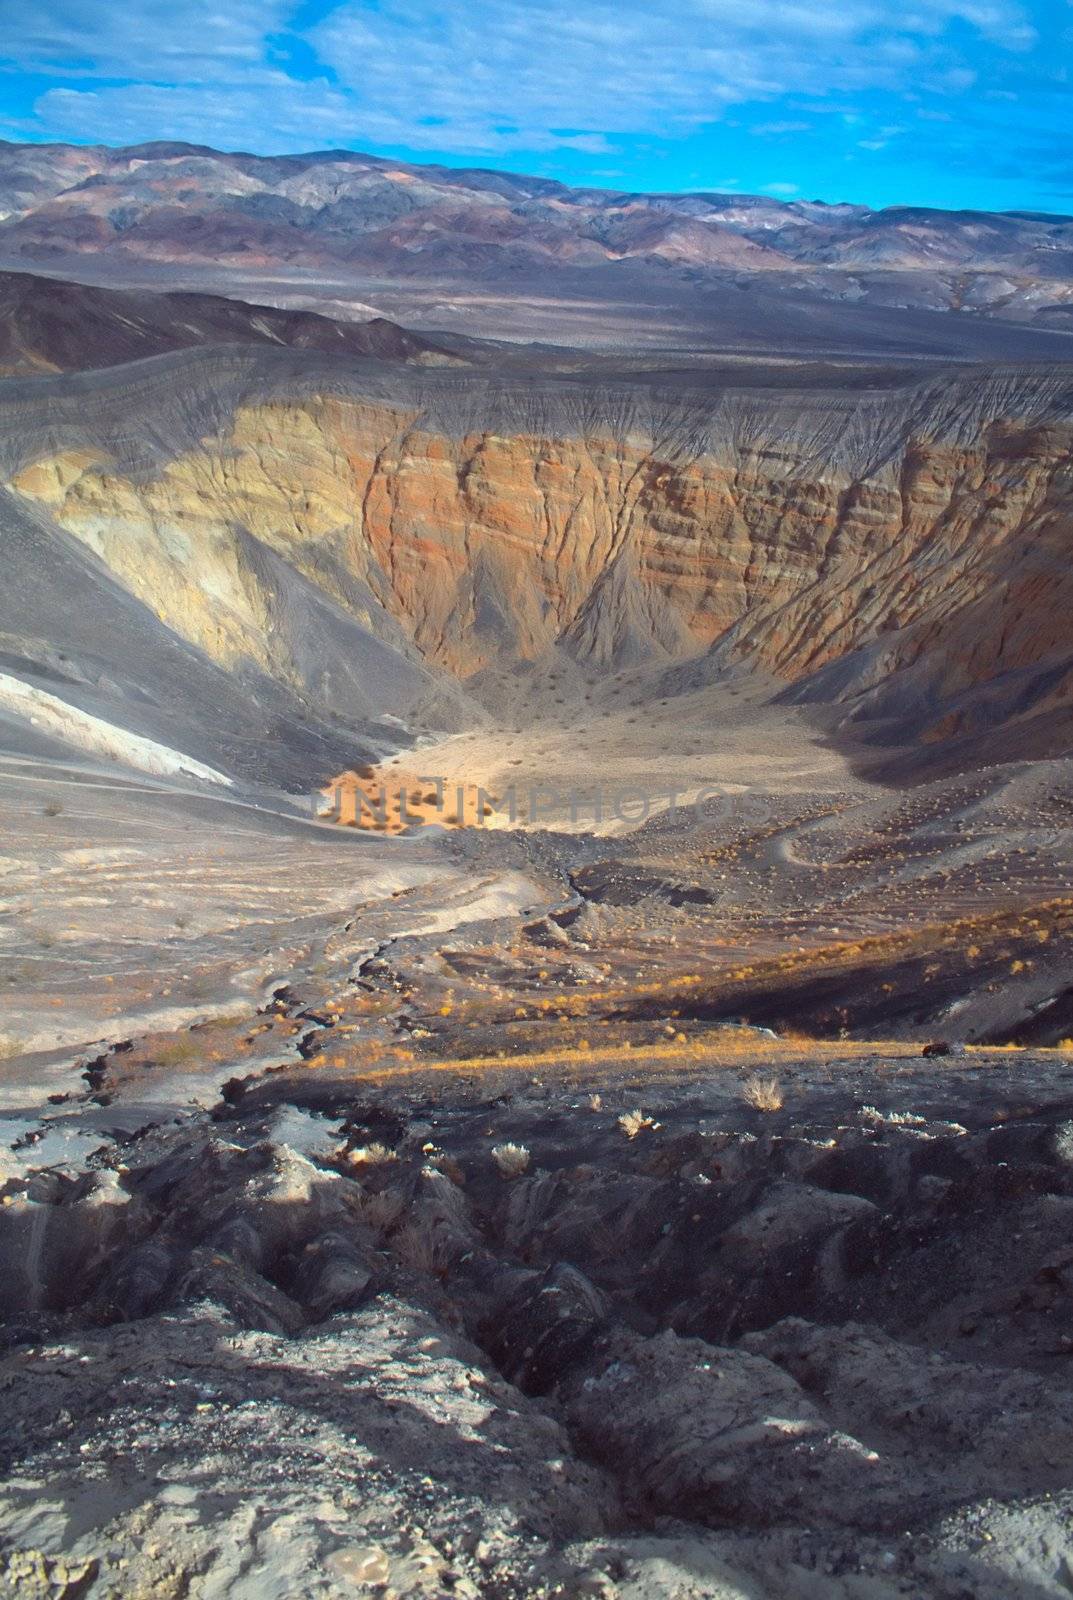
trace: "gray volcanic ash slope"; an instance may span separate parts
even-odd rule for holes
[[[207,1048],[224,1030],[188,1034],[184,1098],[201,1072],[204,1110],[167,1105],[166,1041],[104,1053],[86,1064],[86,1094],[7,1124],[22,1132],[0,1181],[0,1372],[9,1423],[0,1446],[0,1595],[183,1595],[249,1600],[300,1593],[333,1600],[360,1587],[401,1595],[664,1600],[900,1600],[1061,1600],[1069,1585],[1073,1391],[1069,1383],[1069,1063],[1037,1055],[923,1063],[898,1050],[820,1052],[763,1043],[652,1073],[640,1039],[625,1063],[590,1058],[582,1085],[573,1062],[434,1063],[371,1073],[366,1039],[347,1062],[341,1013],[312,1005],[313,978],[289,986],[233,1033],[235,1050],[294,1025],[340,1057],[328,1073],[297,1066],[231,1080],[214,1101]],[[336,994],[349,1007],[362,997],[352,982]]]
[[[289,672],[275,676],[251,662],[220,665],[164,624],[158,614],[119,584],[93,554],[5,493],[0,510],[7,584],[0,603],[1,743],[10,751],[105,755],[122,766],[259,784],[305,793],[332,772],[360,758],[380,759],[408,741],[398,712],[431,716],[434,727],[450,726],[459,716],[454,697],[428,674],[401,640],[387,644],[251,541],[243,545],[250,578],[273,619],[279,654],[286,654]]]

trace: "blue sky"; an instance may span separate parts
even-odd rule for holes
[[[1073,5],[1067,0],[608,0],[192,0],[1,0],[0,138],[120,144],[168,137],[270,154],[339,146],[412,159],[507,168],[609,187],[646,190],[703,188],[855,202],[1073,211]]]

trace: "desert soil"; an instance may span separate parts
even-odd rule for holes
[[[0,1508],[0,1594],[39,1597],[413,1595],[713,1597],[717,1600],[1062,1597],[1073,1582],[1073,1274],[1068,1243],[1073,1172],[1068,777],[1062,761],[942,782],[903,794],[862,779],[800,716],[755,699],[725,721],[718,748],[699,751],[688,719],[674,759],[727,796],[628,831],[466,829],[383,839],[318,823],[280,795],[216,794],[75,764],[5,761],[6,1058],[0,1067],[0,1378],[7,1420]],[[519,772],[645,782],[668,774],[652,719],[592,731],[580,691],[573,723],[556,709],[528,748],[499,731],[428,752],[477,782]]]

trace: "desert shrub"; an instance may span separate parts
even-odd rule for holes
[[[415,1270],[433,1273],[440,1271],[448,1264],[448,1252],[444,1251],[442,1243],[428,1226],[422,1227],[418,1222],[411,1222],[397,1232],[392,1241],[392,1250],[403,1263]]]
[[[527,1147],[509,1142],[492,1147],[492,1156],[501,1174],[510,1178],[520,1176],[529,1168],[531,1156]]]
[[[768,1112],[780,1111],[784,1103],[783,1091],[778,1081],[772,1077],[755,1077],[748,1080],[742,1090],[742,1097],[748,1105],[757,1110]]]
[[[632,1140],[642,1132],[655,1126],[654,1120],[639,1109],[622,1114],[618,1119],[618,1126],[627,1137]]]
[[[365,1166],[376,1166],[395,1161],[397,1157],[393,1150],[381,1143],[375,1142],[368,1145],[352,1148],[346,1154],[346,1160],[352,1166],[360,1167]]]
[[[382,1235],[391,1231],[399,1221],[406,1204],[405,1197],[399,1192],[390,1189],[362,1195],[360,1209],[361,1220],[377,1234]]]

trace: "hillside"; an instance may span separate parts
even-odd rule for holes
[[[107,290],[31,274],[0,272],[0,375],[24,375],[116,365],[139,358],[214,343],[242,343],[272,345],[431,365],[461,363],[464,358],[383,318],[343,322],[310,312],[282,310],[213,295]]]

